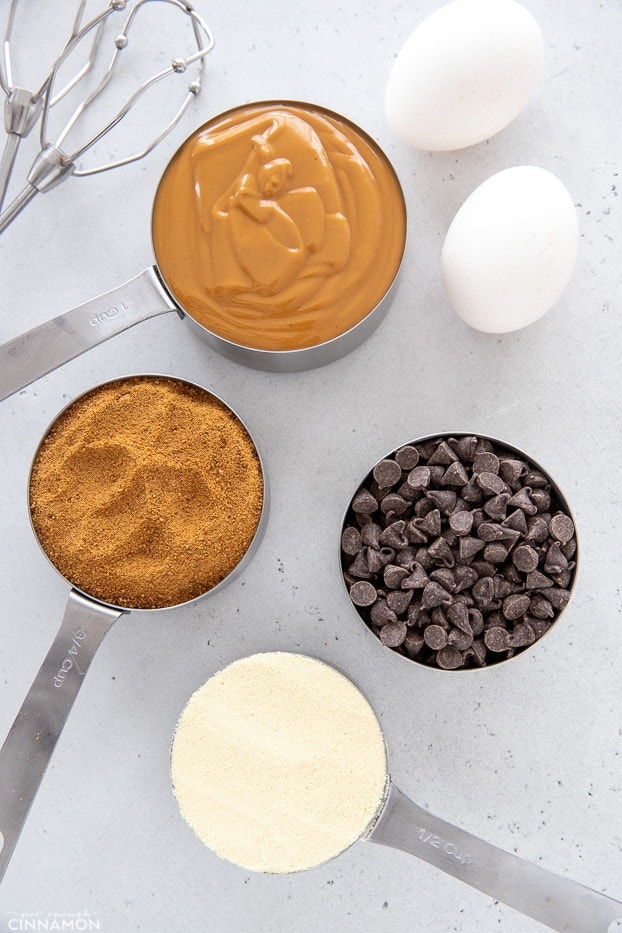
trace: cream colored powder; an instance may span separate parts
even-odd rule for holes
[[[383,803],[387,780],[386,750],[380,726],[366,699],[347,678],[323,662],[302,655],[278,652],[257,654],[235,662],[214,675],[190,699],[177,725],[172,749],[171,768],[173,787],[183,816],[202,841],[221,856],[251,870],[281,873],[311,868],[342,852],[365,832]]]

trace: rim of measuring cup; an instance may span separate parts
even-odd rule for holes
[[[160,178],[153,200],[151,219],[151,236],[157,273],[166,290],[183,315],[198,331],[201,337],[222,356],[247,367],[272,372],[299,372],[323,366],[342,358],[362,344],[374,331],[385,318],[393,299],[404,258],[408,229],[408,215],[406,201],[401,183],[394,166],[384,150],[374,138],[354,121],[332,109],[311,102],[283,98],[242,102],[211,117],[195,130],[184,140],[171,157]],[[404,231],[399,258],[391,279],[384,293],[374,306],[368,309],[364,316],[347,330],[326,341],[308,347],[278,350],[256,348],[222,337],[194,318],[191,312],[186,310],[176,297],[159,266],[153,238],[153,216],[158,195],[164,176],[169,166],[191,137],[213,123],[237,111],[263,106],[268,107],[287,106],[319,111],[352,127],[380,156],[395,180],[404,219]]]
[[[476,431],[448,431],[442,430],[429,433],[407,440],[391,449],[382,457],[378,458],[360,480],[348,502],[339,527],[338,554],[338,564],[340,577],[349,605],[377,648],[411,666],[426,670],[438,675],[477,674],[495,669],[529,655],[557,626],[571,601],[576,584],[579,567],[580,544],[576,520],[566,497],[548,469],[543,466],[533,456],[514,444],[492,435]],[[520,649],[512,657],[505,657],[481,667],[476,665],[452,669],[444,669],[404,655],[383,644],[367,623],[350,598],[347,584],[345,580],[341,544],[342,535],[354,496],[371,475],[375,466],[382,460],[390,457],[404,446],[420,444],[435,439],[445,440],[451,438],[476,437],[487,441],[518,455],[545,476],[551,487],[551,491],[560,507],[572,519],[575,529],[576,551],[573,557],[575,564],[568,587],[571,596],[567,605],[558,612],[557,616],[544,634],[530,645]]]
[[[133,372],[103,381],[78,394],[59,410],[43,432],[32,458],[28,474],[27,493],[27,510],[31,528],[36,541],[47,560],[59,576],[67,582],[74,590],[93,602],[124,612],[159,612],[193,604],[222,588],[240,575],[256,554],[264,534],[268,519],[269,505],[269,492],[267,475],[263,459],[254,437],[243,419],[224,399],[201,384],[183,377],[165,373],[137,373]],[[263,484],[262,504],[261,511],[254,534],[244,554],[228,574],[212,587],[186,601],[168,605],[149,608],[142,607],[120,606],[95,596],[74,583],[61,572],[48,555],[40,540],[33,523],[30,499],[32,473],[39,451],[57,421],[76,403],[85,397],[109,385],[125,381],[129,379],[160,379],[181,383],[206,393],[221,403],[226,409],[232,413],[247,433],[253,445],[260,467]]]

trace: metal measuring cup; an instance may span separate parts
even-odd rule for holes
[[[622,919],[622,902],[511,854],[434,815],[414,802],[392,782],[386,744],[381,726],[363,691],[332,665],[308,656],[276,652],[248,656],[227,666],[210,680],[219,687],[192,710],[192,762],[177,766],[179,736],[184,730],[185,710],[175,730],[171,755],[171,781],[183,816],[200,839],[221,856],[248,870],[284,874],[324,865],[361,839],[408,853],[485,894],[558,931],[605,933]],[[287,772],[293,761],[297,780],[308,771],[311,779],[300,795],[312,798],[309,810],[294,807]],[[304,840],[308,825],[322,830],[322,844],[311,855],[302,845],[283,855],[282,840]],[[353,801],[346,825],[333,832],[339,808],[321,798],[328,784],[336,801]],[[275,677],[266,684],[257,677],[258,669],[267,665],[282,672],[282,682]],[[262,845],[249,854],[234,840],[259,840]],[[320,733],[336,717],[337,726],[324,744]],[[291,707],[305,712],[293,725],[286,720]],[[194,806],[188,811],[184,786],[190,788]],[[191,699],[186,710],[210,684],[209,680]],[[347,704],[335,712],[335,694]],[[336,732],[340,732],[342,749],[335,749]],[[227,707],[229,695],[235,696],[235,709]],[[236,771],[241,771],[245,778],[236,783]],[[230,783],[222,779],[225,772],[232,775]],[[231,834],[225,845],[224,826]],[[347,695],[337,683],[349,686]],[[302,683],[301,665],[307,670]],[[298,669],[292,677],[292,662]]]
[[[390,273],[387,289],[373,307],[362,306],[358,323],[331,339],[300,349],[259,349],[229,340],[215,333],[199,321],[191,309],[183,307],[175,297],[175,282],[168,281],[156,263],[125,283],[50,320],[0,347],[0,399],[6,397],[98,344],[140,322],[173,310],[183,319],[188,321],[213,349],[235,362],[254,368],[276,372],[300,371],[327,364],[347,354],[368,337],[383,319],[390,305],[406,242],[406,209],[401,186],[389,161],[376,142],[352,122],[322,107],[298,102],[267,101],[235,108],[210,120],[193,135],[197,135],[212,124],[237,111],[243,113],[254,107],[288,107],[321,113],[351,127],[374,151],[395,183],[395,195],[403,226],[398,259]],[[396,218],[386,217],[387,225]],[[166,176],[166,169],[159,186]]]
[[[446,618],[440,617],[441,625],[452,632],[464,661],[458,665],[458,648],[454,648],[456,667],[445,667],[434,661],[439,652],[426,644],[420,644],[422,633],[420,621],[413,619],[410,613],[410,605],[400,606],[411,594],[413,605],[425,590],[425,586],[431,582],[430,573],[447,564],[440,560],[429,567],[422,568],[415,553],[407,554],[406,544],[412,553],[440,539],[449,532],[449,510],[441,516],[439,529],[429,528],[419,537],[411,532],[410,523],[413,517],[413,507],[418,498],[425,499],[428,494],[425,488],[418,491],[409,508],[400,514],[384,515],[385,506],[379,501],[373,513],[373,520],[387,525],[396,520],[407,527],[398,526],[396,532],[404,535],[403,561],[400,555],[400,549],[389,549],[391,556],[385,563],[391,567],[396,564],[403,566],[405,579],[392,586],[388,586],[385,574],[385,566],[369,568],[362,565],[350,571],[356,556],[344,549],[344,530],[359,525],[353,505],[359,490],[372,488],[381,498],[382,492],[375,480],[374,473],[376,467],[388,460],[393,460],[399,452],[432,442],[475,438],[492,444],[495,450],[508,459],[513,458],[525,465],[527,471],[540,474],[547,482],[550,492],[550,512],[561,512],[571,520],[573,527],[573,538],[575,550],[568,562],[569,581],[563,588],[564,600],[569,599],[576,583],[579,555],[578,539],[576,535],[576,524],[568,502],[558,485],[544,467],[529,454],[512,444],[494,437],[477,432],[451,432],[444,431],[415,438],[385,454],[361,479],[345,511],[340,528],[339,557],[342,579],[352,605],[365,625],[366,630],[373,638],[375,645],[381,642],[383,648],[399,658],[397,663],[413,664],[439,673],[460,674],[488,669],[522,656],[541,641],[557,624],[566,607],[567,601],[556,607],[553,617],[538,625],[538,629],[547,628],[542,634],[539,630],[532,641],[529,634],[523,644],[500,646],[498,652],[487,650],[485,657],[467,645],[469,622],[464,625],[464,632],[456,631]],[[541,545],[512,530],[508,538],[498,540],[507,550],[507,556],[495,565],[495,578],[502,575],[511,563],[514,549],[526,544],[538,549]],[[471,587],[461,588],[460,584],[453,591],[450,572],[447,585],[450,591],[445,593],[446,601],[437,605],[443,611],[454,601],[462,601]],[[408,478],[409,467],[404,466],[391,488],[392,494]],[[358,582],[360,590],[365,586],[370,597],[359,600],[353,595]],[[546,598],[547,589],[526,589],[526,594],[533,596],[539,594]],[[495,594],[490,611],[501,608],[502,599]],[[469,566],[473,560],[481,559],[482,551],[465,559],[463,566]],[[456,502],[460,501],[460,486],[448,484],[447,490],[457,491]],[[395,611],[382,617],[382,612],[395,601]],[[530,607],[522,618],[529,623]],[[474,526],[467,535],[479,536]],[[482,631],[477,631],[476,636],[481,643]],[[471,600],[471,606],[478,609],[478,603]],[[509,629],[514,621],[521,621],[520,617],[507,624]],[[494,523],[494,518],[487,516],[488,523]],[[412,579],[415,568],[419,579]],[[382,548],[383,543],[381,539],[377,548]],[[409,543],[404,539],[413,535]],[[462,560],[456,559],[456,564],[462,564]],[[485,616],[488,610],[482,606]],[[467,639],[460,640],[466,633]],[[473,482],[476,476],[473,469]],[[376,549],[374,556],[381,551]],[[389,493],[389,487],[384,492]]]
[[[97,649],[108,631],[119,618],[131,611],[147,612],[152,615],[164,609],[178,608],[195,602],[222,587],[239,575],[257,552],[267,523],[268,513],[268,495],[265,469],[253,438],[240,417],[219,396],[183,378],[140,374],[139,379],[167,379],[197,389],[220,402],[227,408],[245,430],[254,448],[263,480],[262,508],[254,534],[244,555],[225,577],[205,592],[183,603],[146,610],[106,603],[83,590],[70,579],[64,577],[71,586],[62,623],[0,751],[0,883],[7,868],[34,799],[59,737]],[[39,451],[60,418],[70,407],[95,390],[89,390],[72,401],[59,413],[43,435],[32,462],[33,467]],[[29,495],[29,510],[33,531],[53,567],[60,573],[45,551],[32,522],[32,509]],[[116,379],[101,384],[98,389],[127,379]]]

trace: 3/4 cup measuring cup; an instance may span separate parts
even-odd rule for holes
[[[211,392],[184,380],[160,376],[136,376],[107,382],[73,401],[56,419],[45,434],[33,461],[29,486],[29,507],[34,532],[50,561],[71,585],[63,622],[0,751],[0,881],[6,869],[59,736],[97,648],[115,620],[133,609],[155,611],[188,604],[221,587],[240,573],[257,551],[267,520],[267,493],[264,470],[255,443],[237,415]]]
[[[65,362],[140,321],[175,310],[218,352],[246,366],[273,371],[296,371],[329,363],[355,348],[375,329],[388,309],[406,240],[406,211],[402,191],[392,166],[375,142],[351,121],[313,104],[271,101],[237,107],[207,122],[182,145],[165,170],[154,200],[151,234],[157,263],[130,281],[63,314],[0,347],[0,397],[6,397]]]

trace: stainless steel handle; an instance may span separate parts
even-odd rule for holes
[[[392,784],[383,812],[368,838],[372,842],[402,850],[416,856],[473,887],[555,930],[567,933],[603,933],[616,921],[622,920],[622,903],[566,878],[554,874],[502,850],[430,814],[418,806]]]
[[[0,346],[0,401],[98,344],[144,320],[172,310],[182,314],[161,283],[155,267],[149,267],[134,278],[36,327],[19,337]]]
[[[0,883],[3,877],[56,744],[93,657],[104,636],[122,612],[94,602],[71,590],[64,617],[55,639],[29,691],[0,751]]]

